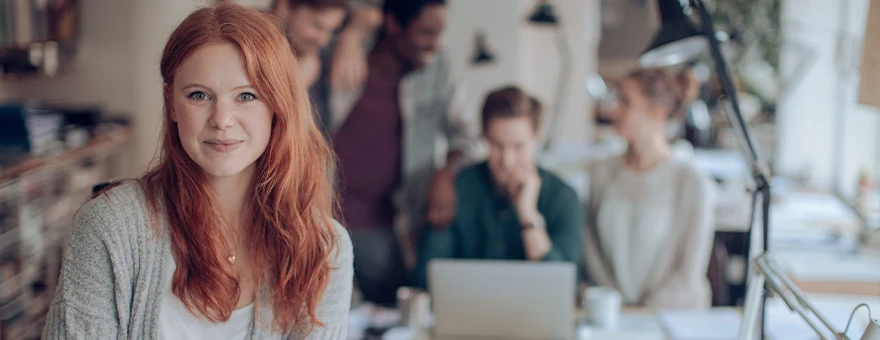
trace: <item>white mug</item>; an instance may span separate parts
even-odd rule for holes
[[[595,327],[602,329],[616,329],[621,315],[621,294],[613,288],[596,286],[597,287],[589,287],[585,289],[582,302],[582,309],[586,312],[589,323]]]

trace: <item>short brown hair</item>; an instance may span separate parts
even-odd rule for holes
[[[485,133],[489,120],[496,118],[508,118],[527,117],[531,121],[535,131],[539,131],[542,112],[542,105],[539,100],[529,95],[519,88],[515,86],[507,86],[491,92],[487,95],[482,108],[482,128]]]

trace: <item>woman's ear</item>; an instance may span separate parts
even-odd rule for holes
[[[172,86],[167,83],[163,83],[163,98],[167,109],[170,113],[170,117],[172,121],[177,122],[178,118],[173,106],[172,95]]]

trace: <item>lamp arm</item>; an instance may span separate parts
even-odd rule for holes
[[[856,306],[851,313],[844,331],[843,334],[846,334],[849,330],[852,322],[854,318],[855,314],[861,307],[865,307],[867,309],[869,318],[869,322],[873,319],[871,315],[871,313],[870,306],[864,303],[863,303]]]
[[[719,39],[715,36],[715,31],[713,21],[702,0],[691,0],[692,4],[696,9],[699,14],[701,23],[709,44],[710,51],[724,94],[728,97],[734,114],[729,114],[731,122],[740,133],[748,149],[751,166],[753,167],[753,174],[760,183],[756,183],[759,187],[767,183],[769,178],[768,171],[756,147],[750,132],[750,128],[743,118],[739,104],[737,92],[730,75],[726,61],[721,51]]]
[[[790,310],[798,314],[818,335],[824,339],[840,339],[837,335],[839,334],[821,312],[807,300],[798,287],[791,282],[782,272],[775,263],[769,259],[769,254],[765,253],[755,261],[761,274],[765,276],[767,285],[769,289],[777,293]],[[821,325],[816,323],[816,321],[809,317],[810,312],[821,321]],[[823,328],[836,336],[833,338],[828,337]]]
[[[830,321],[815,307],[803,293],[788,277],[785,273],[773,259],[770,253],[765,253],[755,259],[755,274],[750,279],[743,316],[743,322],[740,326],[738,340],[754,340],[758,309],[761,296],[766,296],[766,292],[762,294],[758,291],[766,286],[767,292],[775,292],[790,310],[802,318],[821,339],[840,340],[850,340],[848,333],[856,312],[864,306],[868,311],[868,325],[860,340],[880,340],[880,323],[873,319],[869,305],[864,303],[858,305],[851,312],[844,331],[837,331]],[[810,317],[811,313],[815,318]],[[760,339],[764,339],[763,334]]]
[[[820,310],[810,303],[806,296],[803,293],[786,275],[782,275],[783,271],[779,268],[777,262],[767,262],[768,266],[772,269],[776,276],[794,297],[801,306],[809,310],[830,330],[836,333],[832,324],[824,315]]]
[[[747,149],[746,157],[751,167],[753,180],[756,186],[756,193],[761,196],[762,218],[761,241],[764,254],[768,251],[769,227],[770,218],[769,216],[771,193],[769,178],[769,170],[761,158],[750,133],[750,128],[743,117],[739,104],[736,89],[730,76],[726,61],[722,53],[711,16],[702,0],[690,0],[691,6],[695,8],[699,15],[703,33],[707,38],[710,51],[723,92],[729,99],[732,110],[725,110],[732,125]],[[761,311],[760,337],[764,339],[765,331],[764,327],[765,321],[764,313],[766,302],[766,293],[761,298]],[[747,258],[751,259],[753,251],[750,243],[754,240],[755,228],[754,221],[750,220],[748,252]],[[747,267],[747,273],[753,272]]]

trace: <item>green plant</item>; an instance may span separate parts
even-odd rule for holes
[[[779,55],[781,39],[780,25],[781,17],[781,0],[708,0],[707,4],[716,23],[716,28],[730,33],[743,49],[756,48],[753,52],[777,69],[779,65]],[[738,53],[741,58],[746,53]]]

